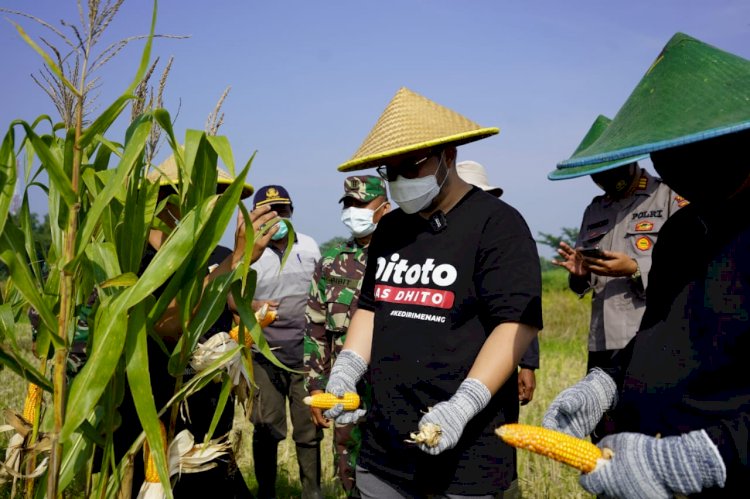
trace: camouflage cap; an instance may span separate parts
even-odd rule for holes
[[[387,197],[385,181],[378,176],[368,175],[348,176],[344,181],[344,196],[338,201],[341,202],[348,197],[365,202],[369,202],[380,196]]]

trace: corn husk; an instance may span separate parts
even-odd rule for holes
[[[200,444],[196,445],[192,433],[187,430],[182,430],[175,437],[168,447],[169,461],[169,471],[170,477],[184,473],[196,473],[211,469],[217,466],[215,460],[227,454],[230,445],[225,436],[210,441],[206,444]],[[144,481],[136,498],[141,499],[162,499],[166,498],[165,490],[161,482]]]

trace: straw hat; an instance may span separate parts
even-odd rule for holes
[[[170,185],[178,180],[178,169],[173,155],[170,155],[166,160],[161,163],[158,167],[153,169],[147,174],[147,178],[153,182],[159,181],[160,186]],[[217,167],[217,191],[220,193],[224,191],[228,185],[229,185],[235,180],[231,175],[222,169]],[[246,182],[242,189],[241,199],[246,198],[253,194],[254,190],[253,186]]]
[[[456,170],[460,178],[469,183],[497,197],[501,197],[504,191],[501,187],[490,186],[485,168],[480,164],[474,161],[467,160],[456,163]]]
[[[558,166],[557,169],[548,174],[548,179],[553,180],[558,180],[590,175],[612,169],[648,158],[647,154],[637,155],[611,161],[603,162],[580,166],[568,167]],[[612,120],[605,116],[599,114],[582,141],[574,152],[573,157],[593,144],[609,126]]]
[[[557,167],[571,167],[609,161],[635,155],[648,153],[744,130],[750,128],[750,61],[714,47],[678,32],[666,45],[612,121],[610,125],[592,145],[560,163]]]
[[[499,128],[484,128],[459,114],[407,89],[403,86],[390,102],[369,134],[352,158],[338,167],[339,171],[353,171],[382,165],[385,159],[423,149],[449,144],[455,146],[478,140],[499,133]]]

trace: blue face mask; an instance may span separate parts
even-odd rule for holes
[[[288,233],[288,228],[286,224],[282,222],[278,222],[277,224],[278,228],[277,232],[271,236],[271,239],[275,241],[280,240],[286,237]]]

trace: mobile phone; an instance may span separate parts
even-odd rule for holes
[[[577,250],[581,255],[585,257],[592,258],[607,259],[602,250],[597,246],[595,247],[585,247],[577,248]]]

